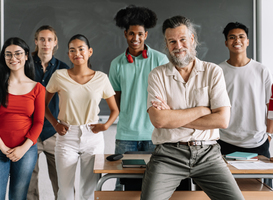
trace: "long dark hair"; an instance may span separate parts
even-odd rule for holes
[[[91,48],[90,44],[88,40],[85,36],[80,34],[75,34],[77,35],[72,36],[69,41],[68,43],[68,47],[69,49],[69,45],[73,40],[77,39],[82,41],[85,42],[85,43],[88,47],[89,50]],[[91,62],[90,64],[90,59],[89,57],[88,61],[87,65],[88,63],[88,68],[92,69]]]
[[[35,71],[32,57],[30,54],[30,50],[28,45],[22,39],[15,37],[13,37],[6,40],[1,51],[0,60],[0,106],[2,106],[7,107],[8,101],[8,82],[10,75],[10,70],[7,65],[6,63],[5,56],[5,51],[8,46],[12,45],[16,45],[21,47],[25,51],[25,55],[29,57],[28,58],[25,63],[24,70],[26,76],[31,79],[34,80]]]

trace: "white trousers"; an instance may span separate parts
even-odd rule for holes
[[[87,125],[68,125],[69,129],[66,134],[67,135],[62,136],[58,134],[57,137],[55,151],[55,156],[58,179],[59,188],[58,195],[58,200],[74,200],[74,190],[75,174],[78,160],[80,160],[80,200],[89,200],[94,199],[94,193],[99,176],[98,174],[94,174],[93,171],[95,154],[104,154],[104,142],[103,131],[95,134],[91,131],[90,127],[86,124]]]

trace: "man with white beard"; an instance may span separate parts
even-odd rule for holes
[[[169,199],[181,180],[190,177],[202,188],[211,199],[239,200],[244,199],[239,188],[222,157],[220,151],[220,147],[216,141],[219,139],[219,128],[225,128],[228,126],[230,114],[230,104],[226,89],[223,73],[221,68],[215,64],[202,61],[197,58],[195,48],[198,43],[195,31],[191,22],[186,18],[182,16],[176,16],[166,20],[163,24],[163,32],[170,62],[153,69],[149,75],[148,82],[148,95],[147,106],[150,119],[155,128],[152,135],[152,140],[156,147],[147,166],[143,182],[142,189],[141,200],[165,200]]]

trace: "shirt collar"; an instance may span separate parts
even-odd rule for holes
[[[37,63],[41,63],[41,59],[39,58],[37,54],[36,53],[33,57],[34,62]],[[53,55],[52,58],[49,62],[49,65],[47,66],[51,66],[55,64],[56,60],[56,59]]]
[[[182,82],[185,82],[181,76],[178,71],[175,67],[170,61],[167,65],[166,74],[168,76],[173,76],[175,80]],[[198,74],[198,72],[204,71],[205,70],[203,65],[201,61],[197,58],[195,56],[194,64],[190,77],[192,77]]]
[[[166,75],[169,76],[176,75],[178,71],[177,70],[174,65],[173,65],[170,61],[167,65]],[[203,65],[199,59],[195,57],[195,63],[193,69],[193,71],[191,72],[198,73],[199,71],[203,71],[205,70]]]
[[[151,48],[146,44],[145,45],[147,46],[147,49],[148,55]],[[141,53],[139,56],[135,56],[131,55],[128,51],[128,55],[129,53],[132,57],[137,58],[138,57],[143,55]],[[128,47],[127,47],[124,53],[124,55],[126,55],[126,52]],[[125,56],[125,57],[126,57],[127,56]]]

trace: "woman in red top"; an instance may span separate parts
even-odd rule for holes
[[[10,176],[9,199],[20,200],[26,199],[29,184],[32,173],[37,160],[37,148],[36,141],[42,129],[44,117],[45,100],[45,89],[40,83],[34,82],[34,66],[32,58],[29,53],[29,47],[24,41],[19,38],[10,38],[5,43],[2,49],[0,57],[0,151],[0,199],[5,199],[6,189],[9,175]]]

